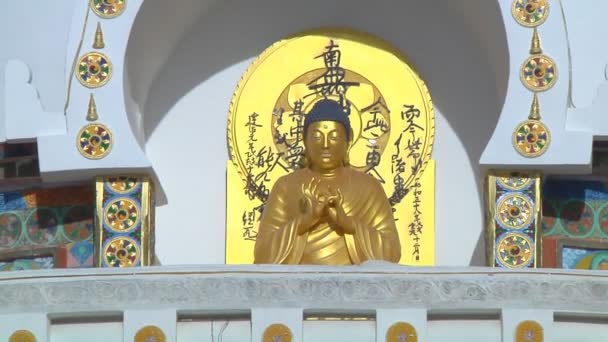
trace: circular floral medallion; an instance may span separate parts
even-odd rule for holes
[[[90,7],[96,14],[102,18],[107,19],[116,17],[121,14],[124,10],[126,5],[126,0],[90,0]]]
[[[505,233],[497,239],[495,252],[496,258],[496,262],[500,265],[509,268],[521,268],[528,267],[532,262],[534,258],[534,246],[532,240],[527,235],[519,233]]]
[[[525,174],[514,173],[510,175],[505,177],[497,177],[497,181],[498,185],[507,190],[523,190],[527,189],[530,185],[534,179],[529,178],[529,176]]]
[[[27,235],[31,242],[35,244],[48,244],[54,241],[56,238],[58,226],[58,218],[54,210],[47,208],[38,208],[33,211],[26,220],[26,225]]]
[[[543,332],[543,328],[538,322],[534,321],[524,321],[519,323],[516,329],[516,342],[544,342]]]
[[[603,236],[603,238],[608,238],[608,204],[607,204],[600,210],[598,216],[600,232]],[[1,240],[0,243],[1,245]]]
[[[63,218],[63,234],[66,239],[71,242],[80,241],[88,239],[93,236],[93,219],[94,209],[88,205],[77,205],[68,209]]]
[[[122,176],[117,177],[109,177],[107,183],[111,191],[121,194],[125,194],[130,192],[134,190],[139,184],[138,179],[134,177]]]
[[[388,330],[386,336],[386,342],[418,342],[417,335],[415,328],[411,324],[404,322],[397,322],[392,325]]]
[[[521,193],[510,193],[500,197],[497,204],[496,221],[502,227],[506,229],[522,229],[528,227],[534,216],[534,207],[533,202],[528,196]]]
[[[591,236],[593,232],[594,219],[595,217],[593,208],[583,200],[579,199],[574,199],[567,202],[562,208],[560,214],[560,219],[566,234],[570,237],[582,238]]]
[[[76,73],[78,79],[83,86],[90,88],[96,88],[105,85],[111,77],[112,73],[112,66],[108,57],[102,53],[96,52],[89,52],[81,57],[78,63]]]
[[[8,212],[0,214],[0,247],[4,248],[8,248],[12,247],[17,244],[20,238],[22,231],[22,222],[20,218],[17,214]]]
[[[292,342],[292,334],[290,330],[286,325],[282,324],[273,324],[268,326],[264,332],[263,337],[263,342]]]
[[[150,325],[142,328],[136,333],[134,341],[137,342],[166,342],[166,337],[163,331],[157,326]]]
[[[542,122],[535,120],[528,120],[519,124],[516,128],[513,134],[513,143],[514,147],[518,153],[525,157],[536,157],[541,155],[548,149],[550,142],[550,133],[547,127]]]
[[[105,224],[111,229],[117,232],[124,233],[133,230],[139,222],[140,215],[139,212],[139,206],[132,199],[124,198],[120,198],[110,202],[105,209]]]
[[[89,159],[99,159],[103,158],[109,154],[112,148],[113,142],[111,130],[104,125],[97,123],[89,124],[83,127],[78,134],[77,143],[78,148],[81,155]]]
[[[121,236],[113,239],[106,243],[104,250],[103,248],[104,261],[107,267],[129,267],[138,266],[140,259],[140,250],[137,242],[129,237]]]
[[[527,27],[535,27],[544,23],[548,17],[549,11],[549,5],[547,0],[514,0],[512,6],[512,14],[515,20],[521,25]]]
[[[11,342],[36,342],[37,340],[33,333],[27,330],[18,330],[13,333],[10,337],[8,341]]]
[[[544,91],[550,89],[555,83],[557,79],[557,68],[555,62],[550,57],[543,55],[533,55],[526,59],[522,65],[520,77],[525,87],[534,92]]]

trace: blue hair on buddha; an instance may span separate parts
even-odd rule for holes
[[[342,105],[336,101],[328,99],[324,99],[317,102],[312,108],[306,116],[304,122],[304,136],[306,136],[308,128],[312,123],[322,121],[332,121],[337,122],[343,125],[347,135],[347,139],[350,140],[351,130],[350,120]]]

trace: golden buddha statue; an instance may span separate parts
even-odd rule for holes
[[[401,255],[401,248],[390,204],[381,184],[371,176],[353,169],[348,165],[348,152],[352,136],[350,122],[342,106],[336,101],[326,99],[318,101],[306,116],[304,123],[304,138],[306,167],[278,179],[271,191],[262,216],[254,251],[254,264],[308,264],[341,265],[360,264],[369,260],[381,260],[397,263]]]

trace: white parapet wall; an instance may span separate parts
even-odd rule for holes
[[[288,266],[219,266],[167,266],[130,269],[49,270],[8,272],[0,274],[0,340],[4,341],[17,330],[29,330],[40,341],[63,342],[85,338],[89,341],[131,341],[140,329],[146,326],[158,326],[170,341],[262,341],[261,336],[268,325],[281,322],[293,332],[293,341],[319,342],[328,341],[384,341],[388,329],[396,322],[407,322],[416,329],[420,341],[514,341],[516,327],[521,321],[532,320],[542,325],[545,341],[598,342],[600,336],[608,336],[608,274],[596,271],[530,270],[521,271],[484,268],[415,268],[391,265],[374,265],[346,267]]]

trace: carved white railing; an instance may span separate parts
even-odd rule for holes
[[[512,341],[518,322],[532,319],[544,327],[545,341],[553,341],[554,327],[567,323],[604,327],[602,316],[608,314],[608,273],[597,271],[540,270],[506,270],[486,268],[417,268],[389,265],[369,265],[357,267],[273,266],[218,266],[165,266],[131,269],[95,269],[24,271],[0,273],[0,341],[4,341],[17,329],[31,330],[43,342],[62,324],[108,324],[115,321],[121,324],[124,340],[129,342],[142,326],[153,325],[160,327],[171,341],[180,341],[178,330],[189,322],[229,320],[251,322],[251,341],[261,341],[261,334],[268,325],[279,322],[288,326],[294,334],[294,341],[302,341],[303,329],[307,329],[302,319],[311,316],[354,317],[375,323],[377,341],[383,341],[387,329],[397,321],[407,321],[417,329],[420,341],[433,341],[431,330],[437,321],[467,322],[473,325],[496,320],[498,331],[504,341]],[[50,341],[63,341],[52,337]]]

